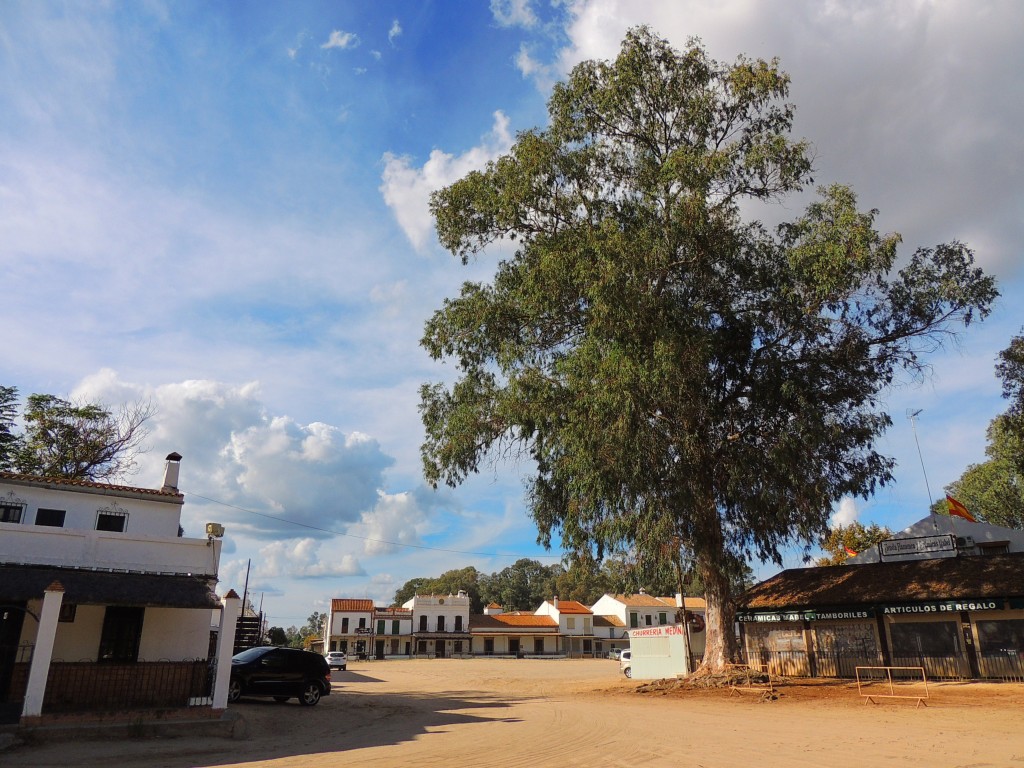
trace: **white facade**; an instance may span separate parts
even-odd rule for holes
[[[217,579],[223,529],[216,525],[208,539],[179,537],[183,497],[176,488],[180,455],[170,454],[165,470],[164,487],[157,490],[30,476],[0,472],[0,570],[0,602],[8,609],[0,614],[0,636],[16,639],[17,646],[0,646],[0,677],[12,677],[31,658],[22,716],[40,717],[51,664],[66,662],[126,663],[141,671],[144,662],[189,663],[205,660],[211,654],[211,613],[220,602],[212,592]],[[233,617],[219,623],[220,635],[234,637]],[[220,667],[230,668],[230,652],[218,662],[217,680],[221,680]],[[104,685],[102,673],[93,685]]]
[[[374,611],[373,601],[369,599],[333,599],[325,633],[325,651],[343,651],[352,656],[364,656],[370,653],[373,626],[372,622]]]
[[[573,656],[590,656],[596,653],[594,645],[594,617],[591,610],[577,601],[566,600],[561,601],[556,597],[549,601],[544,601],[534,614],[540,616],[549,616],[557,622],[563,653]]]
[[[455,595],[417,595],[403,604],[403,608],[411,610],[413,618],[414,656],[455,657],[468,655],[470,650],[469,614],[470,610],[470,598],[466,592],[461,591]]]
[[[623,626],[609,631],[618,639],[611,646],[618,649],[629,647],[627,630],[664,626],[674,626],[678,623],[677,614],[683,598],[679,593],[674,597],[658,597],[641,592],[633,595],[615,594],[604,594],[591,608],[597,616],[615,617]],[[706,602],[701,598],[685,597],[685,609],[692,616],[688,629],[688,637],[691,654],[699,656],[704,653],[706,633]]]

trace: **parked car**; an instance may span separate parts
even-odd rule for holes
[[[332,669],[336,668],[343,671],[347,669],[347,657],[345,653],[340,651],[332,651],[327,653],[325,657],[330,668]]]
[[[614,660],[619,660],[622,649],[614,648],[608,651],[607,658]]]
[[[631,649],[625,649],[621,652],[619,661],[620,663],[620,670],[627,678],[631,678],[632,675],[631,670]]]
[[[242,696],[269,696],[280,702],[297,697],[301,705],[308,706],[316,705],[322,696],[330,695],[331,689],[330,667],[324,657],[316,653],[289,648],[265,646],[248,649],[237,654],[232,659],[231,677],[228,692],[228,702],[235,702]]]

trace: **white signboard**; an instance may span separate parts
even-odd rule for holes
[[[938,553],[949,552],[955,553],[956,547],[953,536],[949,534],[932,536],[908,538],[892,539],[884,541],[879,544],[879,551],[882,559],[889,559],[903,557],[919,558],[923,556],[931,556]]]

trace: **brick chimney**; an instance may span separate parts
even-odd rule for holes
[[[161,490],[165,492],[177,492],[180,464],[182,456],[175,452],[171,452],[166,458],[163,484]]]

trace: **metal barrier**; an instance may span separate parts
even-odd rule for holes
[[[107,663],[85,662],[55,662],[50,667],[43,707],[43,713],[98,711],[117,711],[133,709],[153,709],[185,707],[198,703],[208,703],[212,688],[212,670],[208,660],[170,662]]]
[[[926,673],[924,667],[890,666],[857,666],[856,671],[858,692],[864,699],[864,703],[878,703],[872,700],[878,698],[897,699],[916,699],[917,703],[915,708],[927,703],[929,696]],[[919,689],[910,693],[896,693],[894,678],[895,671],[901,679],[901,687],[915,685],[920,674],[920,682],[923,686],[923,690]],[[880,683],[888,685],[883,689],[888,693],[879,693],[875,691],[865,692],[865,688]],[[881,672],[885,675],[870,675],[871,672]],[[867,679],[861,677],[863,673]]]

